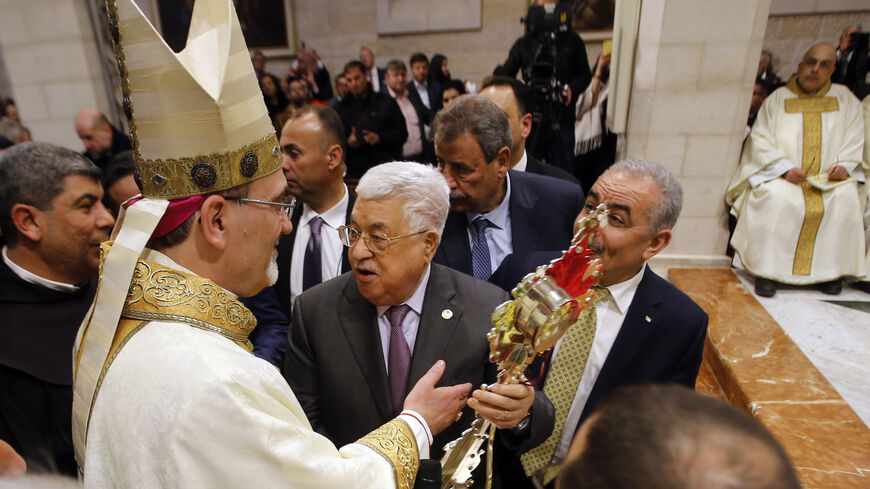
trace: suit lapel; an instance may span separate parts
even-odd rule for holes
[[[509,171],[511,187],[511,195],[509,205],[512,233],[513,253],[523,253],[541,248],[537,245],[537,237],[547,230],[538,229],[543,221],[537,217],[546,214],[543,210],[539,211],[536,207],[538,202],[538,196],[529,190],[522,178],[526,177],[519,172]]]
[[[445,357],[447,346],[461,317],[462,312],[455,303],[456,292],[452,284],[447,278],[445,271],[438,264],[433,264],[426,290],[422,312],[414,349],[406,392],[410,391],[413,386],[429,369],[436,361]]]
[[[392,408],[390,404],[391,395],[389,389],[377,321],[376,307],[360,295],[354,277],[349,277],[345,286],[342,299],[339,304],[338,317],[357,365],[368,383],[378,409],[383,419],[389,419],[393,417]]]
[[[587,402],[587,407],[593,404],[591,401],[598,398],[611,391],[617,378],[621,378],[621,374],[632,361],[641,349],[649,336],[656,328],[659,317],[659,306],[661,298],[655,287],[650,286],[652,271],[646,266],[641,282],[638,287],[619,332],[601,370]],[[583,416],[589,415],[584,407]]]

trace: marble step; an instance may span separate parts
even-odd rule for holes
[[[698,390],[727,401],[746,411],[766,426],[783,445],[791,458],[803,485],[808,489],[870,488],[870,431],[854,411],[732,272],[726,269],[671,269],[668,275],[671,282],[691,297],[709,315],[709,326],[702,367],[697,384]]]

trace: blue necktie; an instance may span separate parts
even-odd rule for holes
[[[485,281],[489,279],[492,273],[490,254],[485,234],[485,230],[491,226],[490,221],[483,217],[479,217],[472,222],[476,231],[472,244],[472,265],[474,277]]]
[[[311,287],[320,283],[322,279],[321,234],[321,227],[324,221],[318,216],[309,221],[311,233],[305,252],[303,260],[303,291]]]

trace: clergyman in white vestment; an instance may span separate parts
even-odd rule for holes
[[[728,188],[726,199],[738,221],[731,243],[745,269],[756,278],[756,292],[767,297],[775,293],[775,282],[799,285],[821,283],[823,292],[839,293],[842,278],[862,278],[867,271],[862,216],[866,200],[865,173],[868,169],[866,162],[862,162],[864,135],[861,104],[847,88],[829,82],[835,61],[833,46],[824,42],[811,48],[798,66],[798,74],[765,100],[743,153],[740,165]]]

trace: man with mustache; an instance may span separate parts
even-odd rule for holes
[[[736,225],[731,243],[741,264],[755,279],[755,293],[768,298],[776,293],[777,283],[800,285],[816,284],[823,293],[835,295],[841,292],[843,279],[863,278],[867,272],[863,226],[863,213],[867,200],[866,175],[870,168],[863,158],[864,135],[861,103],[845,86],[830,83],[836,64],[836,53],[833,45],[821,42],[808,50],[797,68],[797,74],[764,101],[726,194]]]
[[[482,95],[466,95],[458,98],[438,113],[433,123],[433,130],[438,167],[446,179],[450,189],[450,209],[441,243],[434,261],[486,281],[509,254],[524,255],[535,250],[563,250],[569,247],[574,219],[583,207],[583,191],[578,185],[551,177],[510,170],[512,141],[511,128],[505,112]]]
[[[622,385],[652,382],[676,382],[693,389],[701,361],[708,316],[688,297],[649,268],[645,262],[659,253],[669,244],[682,204],[682,189],[672,173],[659,164],[640,160],[624,160],[613,165],[592,187],[578,219],[602,203],[610,209],[609,221],[593,244],[603,263],[604,268],[591,310],[589,324],[581,325],[581,320],[564,335],[547,361],[533,363],[526,376],[533,378],[543,373],[542,391],[555,408],[555,412],[540,408],[540,393],[536,398],[525,431],[516,428],[503,437],[507,445],[522,453],[518,458],[502,457],[502,479],[519,481],[513,487],[532,487],[531,477],[543,485],[550,484],[555,477],[581,422],[587,417],[604,395]],[[512,256],[493,279],[505,286],[559,255],[556,251]],[[476,391],[468,405],[489,417],[496,414],[492,407],[509,404],[509,400],[493,393]],[[556,427],[544,443],[534,446],[524,440],[537,424],[553,423]]]
[[[77,330],[94,296],[100,255],[99,244],[108,238],[114,219],[102,203],[101,171],[90,161],[74,151],[45,143],[22,143],[4,151],[0,158],[0,228],[2,232],[2,259],[0,263],[0,359],[0,438],[23,456],[31,470],[76,476],[71,437],[72,375],[70,355]]]
[[[411,387],[438,358],[446,360],[446,369],[439,385],[477,385],[495,380],[495,365],[488,361],[489,346],[485,335],[491,327],[491,315],[495,307],[509,298],[503,290],[432,262],[447,214],[449,190],[441,175],[431,167],[412,162],[390,162],[373,167],[361,178],[349,224],[338,229],[354,271],[306,290],[294,302],[285,374],[314,428],[339,445],[356,439],[393,417],[401,410],[402,402]],[[458,437],[474,417],[468,414],[432,441],[432,458],[440,457],[442,445]]]

